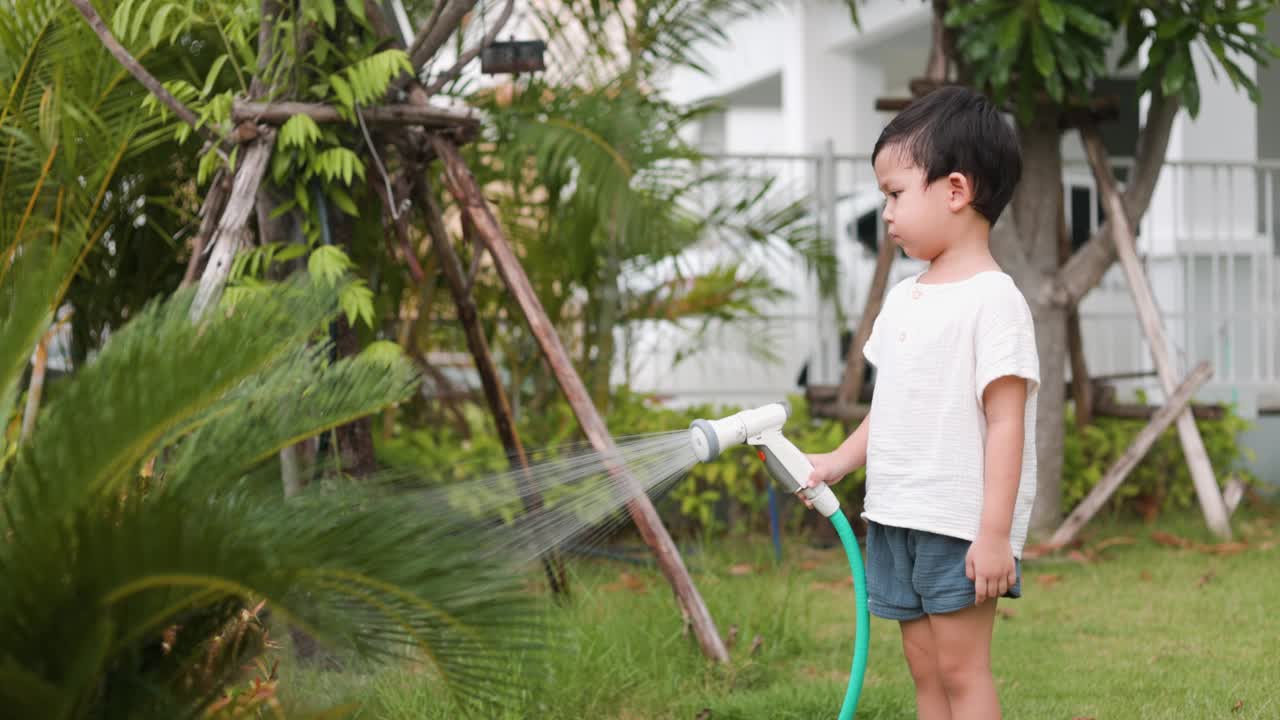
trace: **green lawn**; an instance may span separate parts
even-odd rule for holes
[[[1041,559],[1024,564],[1024,599],[1003,602],[995,639],[995,669],[1007,718],[1277,718],[1280,712],[1280,515],[1274,510],[1239,519],[1236,524],[1249,549],[1222,555],[1155,542],[1155,530],[1196,542],[1208,542],[1195,516],[1167,519],[1154,526],[1098,523],[1087,530],[1082,556]],[[672,597],[656,571],[612,562],[576,560],[573,606],[558,612],[548,684],[509,717],[554,719],[609,718],[813,719],[834,717],[846,683],[853,641],[853,595],[841,551],[814,549],[798,538],[787,541],[785,563],[775,567],[767,539],[729,537],[686,559],[699,570],[695,578],[723,634],[738,626],[732,665],[720,669],[703,663],[692,639],[684,636]],[[399,667],[370,672],[325,673],[284,669],[280,689],[289,708],[314,708],[355,701],[365,718],[445,718],[457,716],[429,674]],[[870,664],[858,718],[914,718],[913,695],[894,624],[873,619]],[[754,656],[750,650],[757,634],[762,641]]]

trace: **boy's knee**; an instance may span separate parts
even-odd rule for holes
[[[939,677],[949,696],[956,697],[965,695],[969,690],[984,686],[990,682],[991,674],[990,664],[980,657],[938,657],[937,670]]]
[[[910,638],[904,637],[903,642],[904,651],[911,674],[917,686],[924,684],[932,684],[940,682],[938,660],[934,648],[929,644],[914,641]]]

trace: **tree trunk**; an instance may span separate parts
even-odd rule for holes
[[[1018,130],[1023,162],[1023,176],[1010,205],[1018,239],[1026,259],[1025,268],[1013,275],[1032,310],[1035,324],[1041,376],[1036,413],[1037,491],[1030,527],[1036,531],[1051,531],[1058,523],[1061,513],[1061,478],[1064,444],[1065,383],[1068,352],[1067,332],[1068,308],[1051,302],[1041,287],[1058,273],[1061,264],[1059,250],[1059,209],[1062,193],[1061,133],[1055,112],[1045,112]],[[1001,247],[993,243],[993,250],[1009,254],[1017,250],[1016,246]],[[1018,265],[998,255],[997,260],[1003,265]]]
[[[372,420],[366,416],[335,428],[335,434],[342,466],[345,471],[356,477],[366,477],[376,472],[377,467],[373,445]],[[349,358],[359,354],[361,349],[359,338],[349,319],[343,313],[335,322],[335,346],[337,359]],[[327,213],[334,244],[350,252],[354,230],[352,220],[340,211],[330,208]]]
[[[1070,359],[1072,400],[1074,404],[1075,425],[1079,428],[1084,428],[1091,423],[1093,413],[1092,406],[1092,388],[1083,347],[1083,339],[1078,308],[1074,307],[1067,314],[1067,340]],[[1059,260],[1061,266],[1069,261],[1072,252],[1070,236],[1065,218],[1065,201],[1059,201],[1058,206]]]
[[[1036,413],[1037,489],[1030,526],[1036,531],[1050,531],[1057,525],[1061,515],[1061,481],[1063,462],[1065,423],[1065,381],[1068,351],[1067,334],[1068,313],[1064,308],[1050,304],[1032,304],[1032,310],[1035,324],[1041,376]]]
[[[612,237],[605,253],[605,264],[600,286],[600,293],[593,335],[584,336],[584,342],[595,345],[595,355],[589,367],[591,393],[596,406],[606,415],[609,407],[611,372],[616,352],[614,332],[618,319],[621,301],[619,287],[620,261],[618,255],[618,238]]]
[[[341,460],[344,471],[356,477],[368,477],[376,472],[377,466],[374,452],[372,430],[372,419],[366,416],[337,427],[335,433]],[[355,356],[360,352],[358,336],[345,315],[340,315],[336,321],[336,343],[337,355],[339,359]]]

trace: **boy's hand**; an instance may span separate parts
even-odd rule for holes
[[[999,597],[1006,593],[1017,581],[1016,566],[1008,537],[980,535],[972,544],[966,556],[966,574],[975,584],[975,600],[977,604]]]
[[[846,473],[839,465],[835,458],[833,453],[806,454],[813,468],[806,487],[818,487],[823,484],[831,485],[842,479]],[[812,509],[814,505],[801,493],[799,496],[808,508]]]

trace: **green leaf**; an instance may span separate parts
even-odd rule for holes
[[[150,6],[153,0],[143,0],[134,14],[131,27],[127,39],[130,43],[134,42],[141,36],[142,28],[142,23],[147,19]]]
[[[1193,29],[1192,20],[1189,16],[1179,14],[1165,19],[1156,25],[1156,39],[1163,41],[1167,41],[1172,39],[1186,30]]]
[[[353,263],[348,256],[342,249],[332,245],[322,245],[312,250],[308,262],[308,273],[318,280],[332,286],[336,286],[349,269],[353,267]]]
[[[1062,70],[1063,75],[1069,80],[1074,82],[1081,80],[1081,67],[1074,51],[1069,42],[1064,41],[1059,38],[1055,38],[1054,43],[1057,53],[1057,61]]]
[[[1047,80],[1052,76],[1056,76],[1055,60],[1048,37],[1040,25],[1032,25],[1031,30],[1031,44],[1034,64],[1040,75]],[[1058,86],[1061,92],[1061,85],[1059,81]]]
[[[112,18],[111,29],[113,34],[118,38],[126,38],[130,23],[129,24],[130,15],[133,10],[133,0],[124,0],[117,9]]]
[[[327,195],[338,208],[348,215],[355,217],[359,217],[359,212],[357,207],[351,197],[343,188],[336,186],[331,186],[325,190]]]
[[[362,25],[367,22],[363,0],[346,0],[347,7],[350,13],[357,18]]]
[[[997,46],[1002,52],[1014,55],[1021,44],[1026,25],[1023,13],[1017,9],[1007,15],[1000,27]]]
[[[301,207],[305,214],[311,214],[311,201],[310,194],[303,183],[296,183],[294,186],[294,197],[299,207]]]
[[[1062,84],[1061,77],[1057,72],[1051,72],[1045,79],[1045,88],[1050,97],[1056,102],[1061,103],[1064,98],[1064,89]]]
[[[297,243],[291,243],[276,253],[273,259],[279,263],[284,263],[301,257],[306,254],[308,250],[305,245]],[[291,201],[279,206],[278,210],[289,212],[297,205]]]
[[[317,172],[326,179],[331,181],[341,179],[346,184],[350,184],[353,176],[359,176],[362,180],[365,175],[364,165],[353,151],[344,147],[337,147],[328,149],[316,156],[313,162]]]
[[[279,144],[281,148],[286,148],[294,147],[303,148],[308,145],[312,144],[320,138],[321,132],[317,123],[311,118],[304,114],[297,114],[290,117],[281,128],[279,134]]]
[[[952,4],[944,17],[944,23],[950,27],[955,27],[972,24],[1005,9],[1006,4],[997,0],[977,0],[973,2]]]
[[[354,96],[350,85],[339,74],[333,74],[329,76],[332,87],[339,100],[346,108],[350,109],[354,108],[355,102]]]
[[[271,158],[272,168],[272,180],[277,185],[282,186],[287,175],[292,166],[292,153],[279,151],[273,153]]]
[[[1181,91],[1191,64],[1191,58],[1188,51],[1175,52],[1164,72],[1160,87],[1164,95],[1172,97],[1178,95]]]
[[[384,340],[379,340],[371,343],[360,353],[359,357],[380,365],[393,366],[404,361],[405,355],[403,348],[395,342]]]
[[[1112,31],[1111,24],[1072,1],[1061,6],[1068,23],[1088,34],[1100,39],[1105,39],[1109,37]]]
[[[150,28],[149,38],[152,46],[157,46],[163,37],[167,18],[170,13],[178,7],[172,4],[167,4],[159,10],[152,21]]]
[[[1194,119],[1198,114],[1200,106],[1200,94],[1194,68],[1192,68],[1192,77],[1186,82],[1184,91],[1182,95],[1182,100],[1190,117]]]
[[[373,292],[365,285],[363,280],[357,280],[343,286],[339,294],[339,303],[350,324],[355,325],[362,320],[370,329],[374,328]]]
[[[1039,4],[1040,16],[1046,26],[1055,33],[1062,33],[1065,26],[1065,15],[1061,7],[1056,0],[1039,0]]]
[[[220,71],[222,67],[229,59],[229,55],[223,54],[217,57],[211,65],[200,93],[201,98],[208,96],[217,80]]]
[[[330,28],[334,28],[336,24],[336,9],[333,0],[314,0],[318,10],[325,22]]]
[[[207,182],[220,165],[220,159],[215,150],[211,149],[199,159],[197,178],[197,182],[202,185]]]

